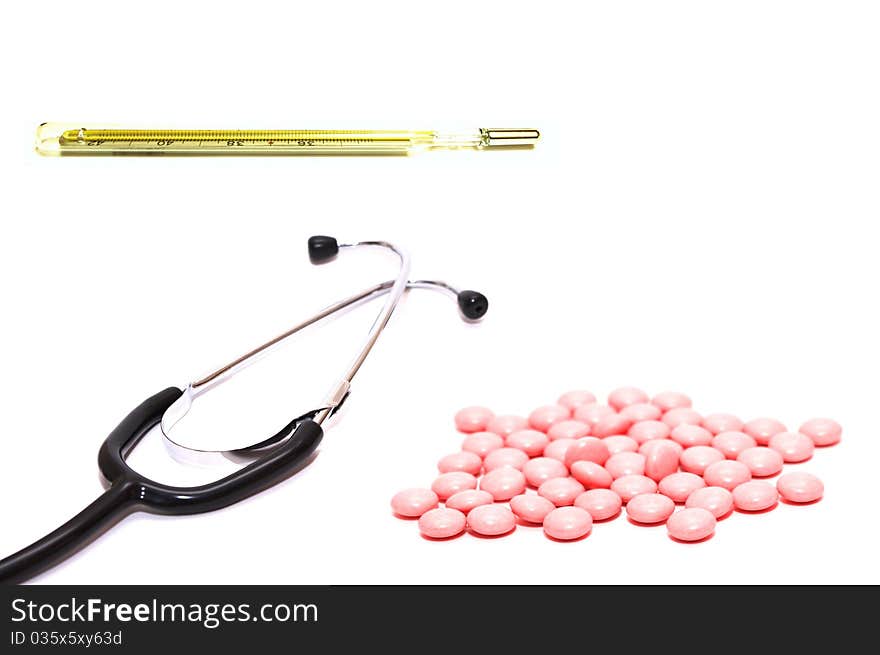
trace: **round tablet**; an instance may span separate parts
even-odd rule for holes
[[[675,510],[675,503],[668,497],[662,494],[656,493],[645,493],[634,496],[630,499],[626,506],[626,511],[629,518],[636,522],[646,524],[664,523]]]
[[[583,460],[574,462],[571,467],[571,475],[587,489],[602,488],[609,488],[613,480],[612,475],[603,467],[593,462]]]
[[[630,405],[649,402],[649,395],[644,391],[635,387],[621,387],[614,390],[609,394],[608,401],[609,405],[618,411]]]
[[[549,440],[546,434],[540,431],[532,429],[528,429],[515,432],[508,435],[505,441],[506,446],[519,449],[525,453],[530,457],[541,455]]]
[[[841,440],[842,428],[836,421],[826,418],[813,418],[806,422],[799,428],[799,432],[807,436],[813,441],[816,446],[828,446],[836,444]]]
[[[734,488],[732,492],[734,505],[738,510],[747,511],[762,511],[773,507],[778,502],[778,493],[776,489],[773,485],[766,481],[752,480],[741,484]]]
[[[776,483],[777,489],[781,497],[786,501],[792,503],[809,503],[818,500],[823,496],[824,490],[824,486],[820,479],[810,473],[802,472],[792,472],[780,476]]]
[[[570,506],[556,508],[547,515],[543,522],[543,530],[549,537],[560,540],[572,540],[580,538],[591,532],[593,520],[590,514],[582,508]]]
[[[506,506],[497,504],[482,505],[473,509],[467,516],[467,526],[475,533],[485,536],[497,536],[509,533],[515,528],[516,518],[512,511]]]
[[[601,419],[610,416],[615,415],[616,411],[612,408],[606,405],[595,403],[581,406],[574,410],[573,415],[574,419],[585,423],[591,426],[598,422]]]
[[[575,439],[558,439],[548,443],[544,450],[543,455],[564,462],[567,451],[575,442]]]
[[[649,493],[655,493],[657,490],[657,483],[645,476],[641,475],[628,475],[615,479],[611,486],[611,490],[615,492],[621,498],[623,502],[627,502],[633,497],[640,494]]]
[[[600,465],[604,464],[610,455],[607,447],[602,440],[595,437],[585,437],[577,440],[574,444],[570,446],[566,452],[565,461],[566,466],[570,467],[575,461],[591,461]]]
[[[571,418],[571,410],[561,405],[547,405],[535,409],[528,417],[530,427],[545,433],[553,424]]]
[[[526,484],[526,480],[524,474],[520,471],[507,465],[493,470],[484,474],[480,481],[480,489],[489,492],[493,497],[495,501],[506,501],[516,495],[522,494],[525,490]]]
[[[645,459],[644,475],[658,482],[664,478],[678,471],[681,448],[671,441],[663,439],[646,442],[644,455]]]
[[[719,450],[710,446],[694,446],[684,450],[680,455],[679,462],[682,469],[687,472],[702,475],[710,464],[725,460],[725,455]]]
[[[717,434],[712,441],[712,446],[722,452],[727,459],[736,459],[739,453],[748,448],[756,446],[757,442],[750,436],[740,431],[728,431]]]
[[[638,443],[641,444],[647,441],[667,438],[671,431],[670,427],[664,422],[655,420],[639,421],[632,425],[628,430],[627,435]]]
[[[659,393],[652,398],[651,403],[658,407],[664,412],[678,408],[689,408],[693,405],[690,397],[683,393],[666,391]]]
[[[541,524],[546,516],[556,507],[550,500],[536,494],[521,494],[511,498],[510,503],[511,510],[517,517],[526,522],[536,524]]]
[[[715,532],[716,520],[712,513],[707,510],[697,507],[682,509],[674,513],[667,521],[667,528],[669,536],[680,541],[691,542],[706,539]]]
[[[567,408],[572,411],[584,405],[596,403],[597,399],[593,393],[583,390],[576,390],[567,392],[561,395],[557,401],[557,404]]]
[[[733,431],[740,431],[743,427],[743,421],[734,415],[725,413],[714,413],[704,417],[701,425],[708,430],[714,435],[724,432]]]
[[[730,513],[733,507],[733,497],[730,491],[722,487],[711,486],[698,489],[692,492],[688,497],[685,503],[686,508],[695,507],[705,509],[712,513],[715,518],[719,519]]]
[[[538,494],[554,503],[557,507],[562,506],[572,505],[576,497],[585,491],[583,485],[573,478],[567,477],[560,477],[547,480],[540,485],[538,489]]]
[[[522,470],[526,478],[527,483],[532,486],[538,487],[544,482],[552,478],[564,477],[568,475],[568,469],[565,464],[556,459],[544,457],[537,457],[530,460],[523,466]]]
[[[646,461],[646,457],[639,453],[625,452],[621,452],[610,457],[605,463],[604,467],[614,480],[625,476],[636,475],[640,476],[644,474]]]
[[[457,510],[467,515],[474,507],[495,502],[493,496],[484,490],[470,489],[455,493],[445,501],[445,507]]]
[[[776,434],[787,431],[785,425],[775,419],[769,418],[759,418],[750,421],[744,424],[742,431],[755,439],[758,445],[768,445],[770,438]]]
[[[593,436],[602,438],[608,436],[626,434],[632,424],[631,420],[619,414],[605,416],[592,425],[591,432]]]
[[[777,434],[770,438],[769,443],[769,447],[783,458],[785,462],[792,463],[801,462],[810,459],[813,455],[815,446],[813,441],[809,436],[795,432],[783,432]]]
[[[524,417],[513,415],[498,415],[489,420],[486,426],[486,431],[494,433],[502,437],[506,437],[513,432],[529,428],[528,420]]]
[[[637,441],[631,437],[620,435],[613,435],[603,439],[603,442],[608,449],[610,456],[620,452],[637,452],[639,445]]]
[[[490,419],[494,418],[494,413],[488,408],[477,406],[473,406],[459,410],[455,415],[454,419],[456,427],[460,432],[469,433],[484,431]]]
[[[692,492],[707,485],[702,477],[693,473],[683,472],[677,472],[664,477],[658,484],[658,489],[661,494],[667,496],[677,503],[684,503]]]
[[[400,516],[412,518],[419,517],[426,512],[438,506],[439,499],[437,494],[430,489],[420,488],[410,488],[399,492],[392,497],[391,502],[392,511]]]
[[[574,505],[588,511],[591,515],[594,521],[601,521],[614,517],[620,512],[622,505],[622,500],[617,494],[609,489],[601,489],[597,488],[588,490],[578,496],[574,501]]]
[[[751,473],[748,467],[743,463],[731,460],[726,460],[709,465],[704,471],[703,478],[708,486],[718,486],[731,490],[737,486],[751,479]]]
[[[713,435],[709,430],[698,425],[685,423],[681,423],[671,430],[670,438],[678,443],[685,448],[695,446],[707,446],[712,443]]]
[[[521,470],[530,457],[527,454],[518,448],[504,447],[492,451],[488,453],[483,461],[485,471],[488,472],[504,466],[509,466]]]
[[[439,475],[434,481],[431,486],[432,491],[436,493],[440,500],[444,500],[456,493],[468,489],[474,489],[477,485],[477,481],[475,476],[471,474],[459,471],[454,471]]]
[[[702,416],[697,412],[690,408],[673,408],[664,413],[662,420],[665,423],[672,429],[681,424],[690,424],[699,426],[702,421]]]
[[[465,450],[460,452],[451,454],[444,457],[439,460],[437,466],[440,473],[444,473],[456,471],[461,471],[475,475],[479,474],[483,464],[482,460],[479,455]]]
[[[430,510],[421,516],[418,521],[419,530],[426,537],[437,539],[447,538],[455,536],[463,532],[466,525],[466,519],[465,514],[458,510],[445,507]]]
[[[650,420],[657,420],[661,418],[663,412],[657,407],[650,403],[637,403],[624,407],[620,412],[621,416],[634,422]]]
[[[557,422],[549,428],[546,434],[550,440],[554,440],[566,438],[576,439],[590,435],[591,426],[583,422],[572,419]]]
[[[463,441],[461,446],[462,450],[474,453],[483,458],[493,450],[503,447],[504,441],[500,436],[491,432],[477,432],[468,435]]]
[[[753,477],[769,477],[777,474],[783,469],[783,456],[777,451],[765,446],[757,446],[752,448],[748,448],[742,451],[738,456],[736,461],[743,463],[748,467]]]

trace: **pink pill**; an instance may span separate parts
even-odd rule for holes
[[[651,440],[667,438],[671,431],[670,427],[663,421],[649,420],[635,423],[628,430],[628,436],[640,444]]]
[[[824,486],[820,479],[810,473],[802,472],[793,472],[782,475],[777,481],[776,486],[781,497],[786,501],[792,503],[810,503],[818,500],[824,495]]]
[[[515,528],[516,518],[512,511],[506,506],[497,504],[485,505],[474,508],[467,516],[467,526],[475,533],[485,536],[497,536],[509,533]]]
[[[511,467],[505,466],[486,473],[480,480],[480,489],[489,492],[493,497],[495,501],[506,501],[516,495],[522,494],[525,490],[526,486],[526,480],[524,474],[520,471]]]
[[[477,432],[468,435],[463,441],[461,446],[462,450],[474,453],[483,458],[493,450],[503,447],[504,441],[501,437],[496,434],[489,432]]]
[[[419,488],[409,488],[395,494],[391,500],[391,505],[393,512],[400,516],[413,518],[419,517],[429,510],[437,507],[439,499],[437,494],[433,491],[429,489]]]
[[[591,426],[604,418],[615,415],[616,411],[609,406],[596,403],[584,405],[574,410],[573,419],[586,423]]]
[[[650,403],[636,403],[623,408],[620,412],[621,416],[634,422],[653,420],[657,420],[661,418],[663,412],[657,407]]]
[[[842,428],[836,421],[826,418],[813,418],[806,422],[800,427],[799,432],[809,437],[814,443],[814,445],[822,447],[836,444],[841,440]]]
[[[547,405],[536,409],[528,417],[530,427],[545,433],[553,424],[571,418],[571,410],[561,405]]]
[[[607,447],[602,440],[595,437],[585,437],[578,440],[566,450],[565,463],[569,468],[575,461],[591,461],[601,465],[609,458],[610,454]]]
[[[525,463],[529,461],[529,456],[524,452],[518,448],[504,447],[492,451],[488,453],[483,461],[485,471],[488,472],[504,466],[509,466],[516,469],[522,470]]]
[[[701,508],[711,512],[717,520],[729,514],[733,507],[733,497],[730,491],[722,487],[713,487],[703,487],[692,492],[688,497],[685,503],[686,508]]]
[[[641,475],[627,475],[622,477],[615,479],[611,486],[611,490],[615,492],[621,498],[623,502],[628,502],[636,495],[648,493],[655,493],[657,490],[657,483],[645,476]]]
[[[614,480],[616,479],[628,476],[643,476],[645,469],[646,457],[639,453],[625,452],[621,452],[610,457],[605,463],[604,467]]]
[[[777,474],[783,469],[783,456],[777,451],[765,446],[758,446],[743,450],[738,456],[736,461],[743,463],[748,467],[753,477],[769,477]]]
[[[680,509],[667,520],[667,528],[669,536],[680,541],[691,542],[703,540],[711,536],[715,532],[716,519],[710,511],[697,507]]]
[[[674,448],[677,454],[680,456],[684,449],[681,445],[674,441],[667,439],[656,439],[647,441],[641,444],[638,449],[639,453],[646,456],[661,443],[668,448]]]
[[[737,417],[731,414],[721,413],[716,413],[705,416],[702,422],[702,426],[708,430],[714,435],[724,432],[735,431],[741,431],[744,425],[742,421]]]
[[[714,463],[725,460],[725,455],[718,449],[708,446],[694,446],[684,450],[680,456],[680,465],[683,471],[699,475],[703,475],[707,467]]]
[[[670,434],[670,438],[686,448],[700,445],[707,446],[712,443],[713,436],[710,431],[700,426],[686,423],[682,423],[673,428]]]
[[[568,506],[554,509],[544,518],[543,525],[544,532],[550,537],[559,540],[572,540],[580,538],[591,532],[593,520],[588,511],[578,507]]]
[[[780,454],[784,461],[790,463],[802,462],[810,459],[813,455],[815,446],[813,440],[808,436],[800,433],[792,432],[782,432],[771,437],[769,441],[769,447]]]
[[[547,432],[547,435],[550,440],[565,439],[577,439],[589,435],[591,430],[591,426],[583,422],[571,419],[558,422],[550,427]]]
[[[486,431],[494,433],[502,437],[506,437],[513,432],[528,428],[528,420],[524,417],[513,415],[499,415],[491,419],[487,424]]]
[[[437,539],[447,538],[455,536],[463,532],[466,525],[466,518],[464,513],[455,509],[447,508],[436,508],[428,511],[419,518],[418,525],[421,533],[427,537]]]
[[[679,463],[680,448],[675,443],[668,440],[654,440],[645,444],[649,446],[644,454],[645,460],[644,475],[658,482],[670,475],[678,471]]]
[[[449,497],[445,502],[445,507],[457,510],[467,515],[474,507],[495,502],[493,496],[489,493],[483,490],[470,489],[458,492]]]
[[[778,493],[775,487],[768,482],[764,481],[752,480],[754,481],[745,482],[734,488],[732,492],[734,505],[738,510],[747,511],[761,511],[771,508],[778,503]]]
[[[659,482],[658,487],[660,493],[670,498],[677,503],[684,503],[692,492],[707,485],[702,477],[693,473],[683,472],[678,472],[668,475]]]
[[[544,519],[549,513],[555,509],[555,505],[549,500],[537,494],[523,494],[512,497],[510,501],[510,506],[514,514],[520,519],[528,523],[539,524],[543,523]]]
[[[649,402],[649,396],[643,390],[633,387],[622,387],[612,391],[609,395],[608,400],[608,404],[615,409],[619,411],[628,406],[639,403],[645,403]]]
[[[440,472],[444,473],[456,471],[461,471],[475,475],[479,474],[481,468],[483,463],[479,455],[466,451],[450,454],[440,459],[437,465]]]
[[[537,430],[529,429],[517,431],[507,436],[505,443],[509,448],[516,448],[524,452],[530,457],[541,455],[544,449],[550,441],[546,434]]]
[[[602,438],[607,436],[628,434],[626,433],[632,425],[632,421],[618,414],[614,414],[602,418],[592,425],[591,432],[593,436]]]
[[[731,460],[725,460],[710,465],[704,470],[703,478],[708,486],[719,486],[729,490],[733,489],[737,486],[751,479],[751,473],[748,467],[743,463]]]
[[[728,431],[717,434],[712,441],[712,446],[722,452],[727,459],[736,459],[740,452],[748,448],[754,447],[758,444],[751,436],[739,431]]]
[[[661,392],[652,398],[651,403],[658,407],[664,412],[678,408],[689,408],[693,405],[691,399],[685,394],[678,392]]]
[[[682,424],[690,424],[698,426],[702,423],[702,416],[697,412],[689,408],[673,408],[664,413],[662,420],[665,423],[672,429]]]
[[[476,477],[471,474],[459,471],[452,471],[454,472],[443,473],[435,479],[431,486],[432,491],[436,493],[440,500],[445,500],[454,494],[467,489],[474,489],[477,485]]]
[[[462,409],[456,413],[454,418],[456,427],[460,432],[471,433],[485,431],[488,423],[494,417],[494,413],[489,408],[475,406]]]
[[[671,499],[664,495],[656,493],[646,493],[634,496],[628,502],[626,506],[626,511],[629,518],[636,522],[646,524],[652,524],[664,522],[671,516],[675,509],[675,504]]]
[[[556,403],[573,411],[579,407],[591,404],[596,403],[597,399],[593,393],[583,390],[576,390],[567,392],[561,395]]]
[[[578,496],[575,500],[574,505],[583,509],[590,513],[594,521],[599,521],[606,520],[618,515],[622,506],[622,500],[617,494],[609,489],[597,489],[599,488],[586,491]]]
[[[568,475],[568,469],[565,464],[553,458],[541,457],[537,457],[530,460],[524,465],[522,470],[526,478],[527,483],[532,486],[538,487],[544,482],[550,479],[564,477]]]
[[[584,460],[574,462],[571,467],[571,475],[587,489],[604,488],[609,488],[613,480],[612,475],[603,467],[593,462]]]
[[[758,418],[744,424],[742,431],[755,439],[758,445],[768,446],[770,438],[776,434],[786,431],[786,427],[780,421],[770,418]]]
[[[603,439],[603,442],[609,450],[609,454],[612,455],[622,452],[637,452],[639,445],[636,440],[630,437],[621,435],[613,435]]]
[[[576,440],[574,439],[559,439],[550,442],[544,449],[543,455],[564,462],[568,448],[574,444]]]
[[[541,484],[538,489],[538,494],[554,503],[557,507],[562,506],[572,505],[576,497],[585,491],[583,485],[573,478],[567,477],[560,477],[548,480]]]

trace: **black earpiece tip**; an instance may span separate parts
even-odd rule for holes
[[[327,236],[313,236],[308,239],[308,247],[309,257],[312,264],[319,264],[327,262],[335,258],[339,250],[338,242],[335,238]]]
[[[488,309],[488,300],[485,295],[476,291],[468,290],[464,290],[459,293],[457,297],[457,302],[462,313],[468,320],[477,320],[482,318],[486,313]]]

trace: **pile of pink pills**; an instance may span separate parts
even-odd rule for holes
[[[817,502],[824,494],[824,484],[813,474],[798,470],[782,472],[785,467],[810,460],[816,447],[832,446],[841,440],[841,426],[831,419],[815,418],[803,423],[795,433],[775,418],[760,418],[745,422],[726,412],[703,415],[693,409],[690,397],[680,392],[663,392],[652,397],[634,386],[613,390],[604,405],[589,391],[565,392],[555,404],[540,407],[527,416],[497,415],[485,407],[468,407],[455,414],[456,429],[465,435],[460,451],[442,457],[437,464],[440,473],[429,488],[409,488],[394,495],[390,506],[400,518],[417,519],[421,535],[431,539],[450,539],[466,532],[485,537],[509,535],[519,526],[542,526],[547,537],[564,542],[582,538],[591,533],[594,522],[611,520],[625,513],[633,525],[666,525],[670,538],[682,542],[698,542],[713,536],[717,522],[735,510],[745,513],[770,511],[781,501],[793,505]]]

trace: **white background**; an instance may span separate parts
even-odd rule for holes
[[[437,277],[487,292],[492,307],[483,326],[464,326],[445,297],[418,291],[405,301],[358,378],[344,416],[330,430],[310,468],[258,497],[209,515],[175,518],[134,515],[69,561],[36,580],[45,583],[549,583],[880,582],[876,511],[878,444],[878,222],[880,12],[872,2],[380,3],[154,2],[141,5],[110,2],[7,3],[2,10],[2,235],[0,239],[2,452],[0,552],[11,554],[70,517],[100,492],[95,453],[108,432],[142,399],[168,385],[182,385],[332,300],[394,273],[394,260],[366,252],[315,270],[308,264],[304,240],[313,233],[396,241],[412,251],[415,277]],[[687,391],[699,410],[775,416],[793,428],[814,415],[834,417],[844,425],[844,441],[801,466],[824,479],[827,496],[817,505],[728,518],[705,544],[685,546],[619,518],[576,544],[555,543],[526,527],[503,539],[423,540],[414,523],[392,518],[388,499],[401,488],[431,483],[437,459],[460,445],[451,418],[458,407],[483,403],[503,413],[525,413],[574,387],[603,394],[622,384]],[[389,159],[300,159],[42,158],[33,152],[33,128],[44,120],[189,127],[369,128],[535,126],[544,141],[533,152],[450,152]],[[373,306],[312,334],[208,396],[180,430],[263,435],[320,400],[370,324]],[[217,474],[171,464],[153,435],[131,459],[140,470],[168,482],[193,482]]]

